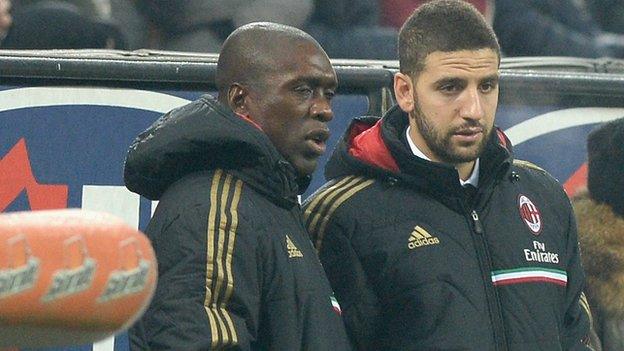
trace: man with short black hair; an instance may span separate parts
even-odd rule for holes
[[[335,72],[325,52],[313,38],[296,28],[270,23],[253,23],[239,28],[224,42],[217,69],[218,102],[208,95],[166,114],[137,138],[130,148],[126,161],[124,178],[128,188],[151,199],[161,200],[146,231],[155,249],[159,267],[159,280],[153,301],[144,316],[130,331],[132,349],[212,350],[217,349],[256,350],[350,350],[349,344],[340,315],[340,310],[303,225],[297,195],[305,190],[329,134],[327,124],[333,117],[331,102],[337,83]]]
[[[513,160],[510,141],[494,124],[498,98],[500,49],[494,32],[474,7],[460,0],[434,0],[418,8],[401,29],[399,40],[400,71],[394,76],[394,88],[397,104],[380,119],[368,117],[354,119],[326,166],[327,184],[308,199],[304,205],[307,226],[342,308],[348,334],[359,350],[513,350],[519,351],[587,350],[589,319],[586,301],[582,295],[584,277],[579,258],[575,220],[568,200],[560,185],[544,171],[527,162]]]

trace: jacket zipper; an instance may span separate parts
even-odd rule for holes
[[[473,231],[476,235],[476,246],[479,263],[482,269],[482,278],[483,276],[488,307],[494,335],[495,350],[507,350],[507,346],[503,322],[499,297],[495,287],[491,284],[491,275],[492,269],[488,246],[484,234],[484,229],[476,210],[473,209],[470,213]]]

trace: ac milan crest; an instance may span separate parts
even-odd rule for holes
[[[518,204],[519,208],[520,216],[523,221],[528,227],[534,235],[539,235],[541,231],[542,227],[542,221],[541,214],[539,210],[529,198],[522,194],[518,195]]]

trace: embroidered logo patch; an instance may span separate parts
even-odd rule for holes
[[[522,194],[518,195],[518,203],[520,216],[523,221],[531,231],[535,235],[539,235],[541,231],[542,227],[542,219],[540,211],[528,197]]]
[[[303,257],[303,256],[302,252],[298,249],[288,235],[286,235],[286,244],[289,257],[290,258],[296,258]]]
[[[559,254],[554,252],[547,251],[545,243],[534,240],[532,249],[524,249],[524,256],[527,262],[535,262],[550,263],[559,264]]]
[[[419,247],[438,244],[440,243],[439,238],[435,237],[430,234],[423,228],[417,225],[412,232],[408,240],[408,249],[412,250]]]

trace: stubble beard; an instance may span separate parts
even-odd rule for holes
[[[410,117],[414,119],[421,135],[430,150],[441,162],[455,165],[473,161],[480,157],[484,150],[491,133],[492,129],[485,126],[474,120],[466,120],[464,124],[453,129],[449,130],[444,133],[436,128],[427,117],[422,112],[416,100],[415,102],[415,108]],[[455,131],[465,128],[479,126],[483,128],[483,138],[469,148],[465,147],[461,147],[452,143],[452,136]]]

